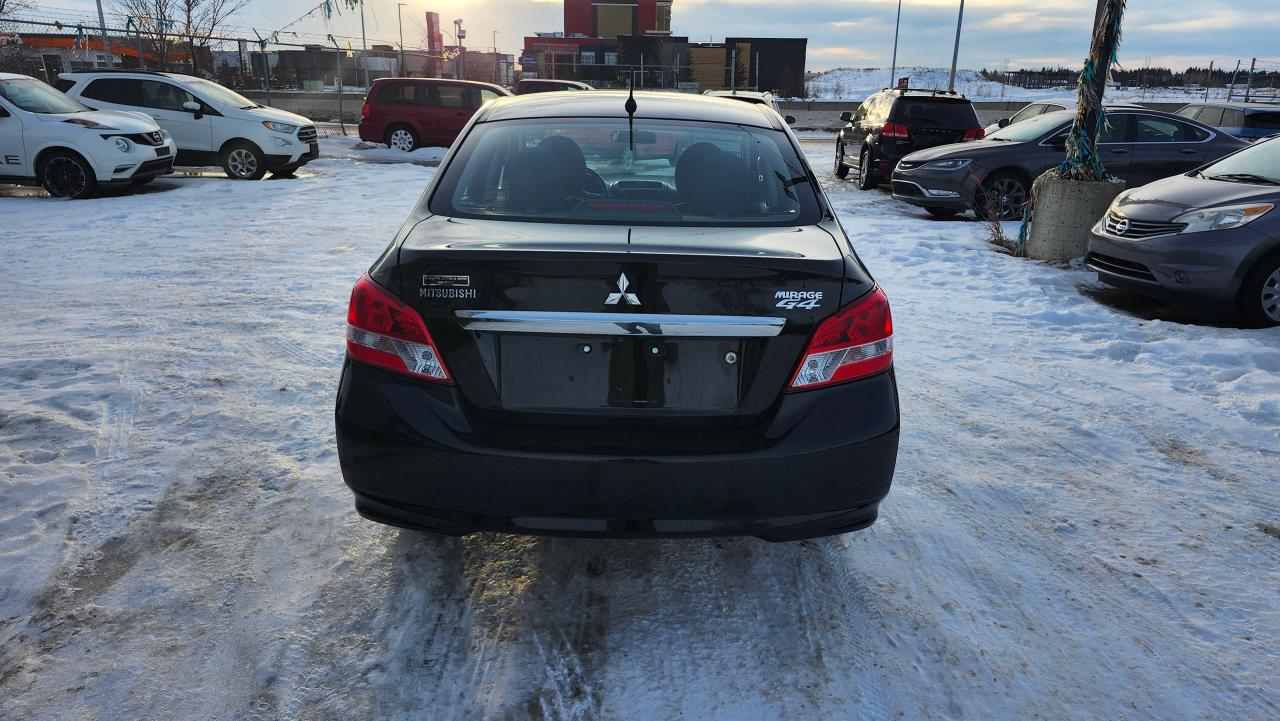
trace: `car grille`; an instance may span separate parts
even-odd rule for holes
[[[1108,234],[1118,237],[1133,239],[1141,239],[1177,233],[1187,226],[1182,223],[1144,221],[1130,219],[1110,210],[1105,217],[1105,229]]]
[[[154,132],[127,134],[119,134],[118,137],[123,137],[139,145],[152,147],[164,145],[164,140],[162,134],[158,131]],[[113,136],[103,136],[107,138]]]
[[[901,181],[892,181],[892,191],[895,196],[918,197],[924,197],[920,187],[913,183]]]
[[[172,171],[173,158],[158,158],[158,159],[146,161],[140,165],[133,175],[137,177],[162,174]]]
[[[313,126],[304,126],[299,129],[297,136],[299,140],[305,143],[312,143],[317,141],[318,135],[316,128]]]
[[[1146,265],[1106,255],[1091,252],[1086,256],[1085,263],[1086,267],[1101,272],[1127,277],[1152,283],[1156,282],[1156,277]]]

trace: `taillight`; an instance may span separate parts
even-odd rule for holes
[[[789,387],[790,391],[805,390],[864,378],[887,370],[892,364],[892,319],[888,299],[878,285],[873,291],[823,321],[813,335]]]
[[[444,383],[452,382],[420,314],[364,275],[353,288],[348,311],[347,350],[350,357],[368,364],[397,373]]]
[[[909,131],[907,126],[898,123],[888,122],[883,125],[881,129],[881,136],[886,138],[909,139]]]
[[[362,105],[361,114],[361,119],[367,119],[370,114],[370,107],[368,99],[366,97]]]
[[[985,137],[985,129],[980,127],[971,129],[965,131],[962,138],[962,142],[981,139]]]

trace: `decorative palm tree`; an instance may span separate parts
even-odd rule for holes
[[[1066,157],[1058,169],[1059,178],[1078,180],[1110,180],[1111,176],[1099,158],[1097,152],[1097,141],[1105,129],[1107,121],[1103,98],[1111,64],[1115,62],[1121,36],[1121,19],[1127,0],[1099,0],[1089,55],[1086,59],[1079,78],[1077,113],[1068,135],[1066,146]]]

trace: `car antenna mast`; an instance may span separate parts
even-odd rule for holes
[[[629,73],[629,95],[624,107],[628,114],[629,134],[629,148],[633,158],[635,153],[634,115],[638,107],[634,96],[635,76],[636,71],[632,69]]]

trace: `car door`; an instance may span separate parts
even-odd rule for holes
[[[213,151],[213,121],[206,104],[179,85],[160,80],[139,80],[142,108],[163,128],[169,131],[179,149],[189,151]],[[185,103],[198,103],[201,107],[201,112],[194,112],[184,107]]]
[[[474,109],[468,106],[469,87],[457,85],[433,84],[427,87],[426,108],[432,135],[429,144],[439,146],[447,146],[452,144],[472,114]]]
[[[1159,179],[1186,172],[1200,165],[1204,161],[1205,143],[1210,137],[1209,132],[1195,126],[1170,117],[1134,113],[1133,118],[1133,137],[1130,175],[1127,180],[1130,187],[1144,185]]]
[[[23,124],[21,119],[4,101],[0,101],[0,177],[29,177],[34,175],[34,170],[28,167],[28,162],[24,146]]]
[[[1129,179],[1132,172],[1132,115],[1125,113],[1108,114],[1108,125],[1104,130],[1097,143],[1098,154],[1103,164],[1114,177],[1124,179],[1132,188],[1133,184]]]

